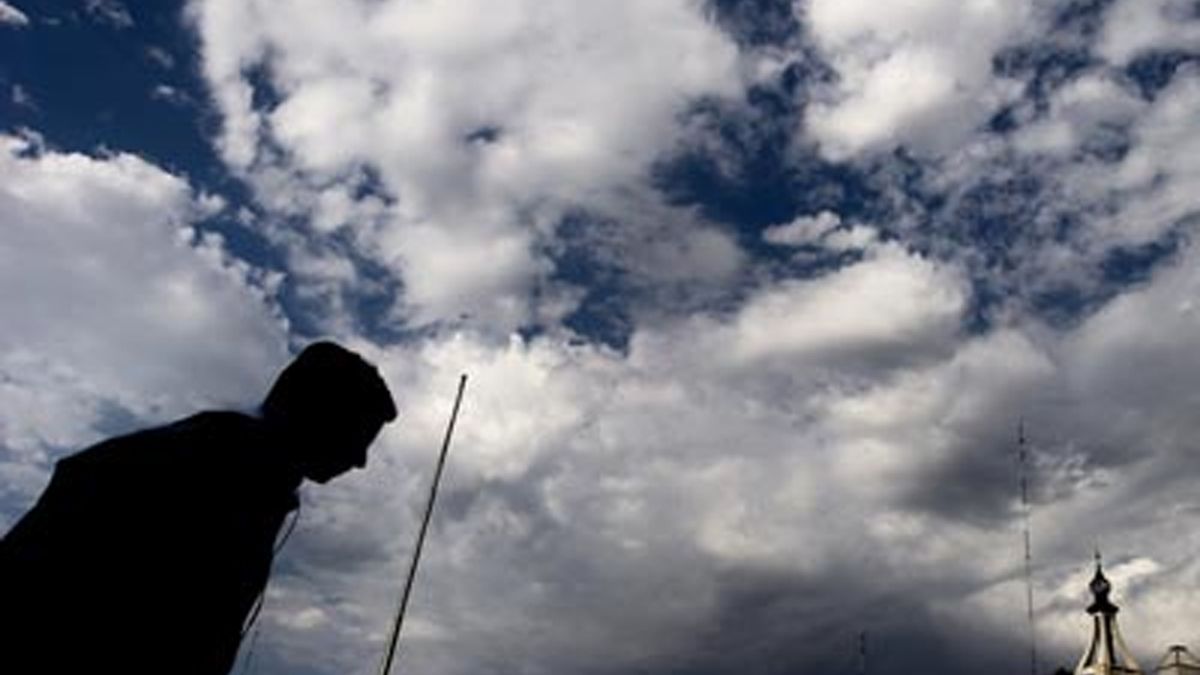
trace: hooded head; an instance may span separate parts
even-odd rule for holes
[[[261,407],[263,418],[281,432],[290,446],[289,451],[304,477],[322,483],[355,467],[365,467],[368,448],[384,425],[397,417],[397,411],[390,392],[375,367],[353,352],[331,342],[317,342],[307,347],[279,375]]]

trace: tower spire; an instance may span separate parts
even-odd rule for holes
[[[1109,598],[1112,588],[1103,571],[1102,560],[1098,547],[1095,552],[1096,569],[1089,586],[1094,601],[1085,610],[1093,617],[1093,629],[1090,642],[1075,670],[1075,675],[1142,675],[1142,671],[1125,645],[1118,629],[1116,619],[1119,609]]]

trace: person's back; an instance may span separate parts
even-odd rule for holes
[[[35,506],[0,542],[0,632],[6,644],[0,652],[0,671],[11,672],[227,673],[236,655],[242,628],[266,582],[277,534],[288,513],[297,507],[295,490],[305,476],[321,482],[365,460],[365,449],[383,423],[395,417],[394,404],[372,368],[339,383],[340,373],[298,377],[304,388],[318,394],[302,407],[306,417],[315,414],[314,402],[368,384],[373,401],[365,414],[350,395],[351,404],[333,404],[326,422],[333,431],[317,437],[316,445],[303,439],[314,433],[279,409],[260,418],[229,412],[205,412],[169,425],[106,441],[58,462],[52,481]],[[327,368],[355,364],[331,345],[317,346]],[[328,447],[340,440],[346,447]]]

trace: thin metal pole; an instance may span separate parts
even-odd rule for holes
[[[859,669],[858,668],[859,675],[867,675],[868,670],[867,651],[867,633],[865,630],[859,633],[858,647],[859,665],[858,663]]]
[[[459,381],[458,388],[449,423],[446,430],[422,521],[395,619],[390,636],[386,652],[379,671],[380,675],[389,675],[396,651],[404,617],[417,571],[421,554],[434,507],[440,482],[454,429],[467,382],[467,374],[462,374]]]
[[[1030,675],[1037,675],[1038,664],[1036,618],[1034,608],[1033,561],[1032,555],[1031,526],[1032,508],[1028,493],[1028,453],[1026,445],[1025,425],[1023,419],[1019,421],[1018,434],[1018,458],[1020,465],[1020,491],[1023,525],[1024,565],[1028,635],[1030,654]]]

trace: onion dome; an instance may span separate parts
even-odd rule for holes
[[[1112,588],[1110,583],[1104,575],[1099,553],[1096,553],[1096,572],[1089,585],[1094,600],[1087,609],[1093,620],[1093,628],[1090,642],[1074,671],[1075,675],[1142,675],[1142,671],[1125,645],[1118,629],[1116,619],[1119,609],[1109,598]],[[1200,675],[1199,670],[1194,675]]]

